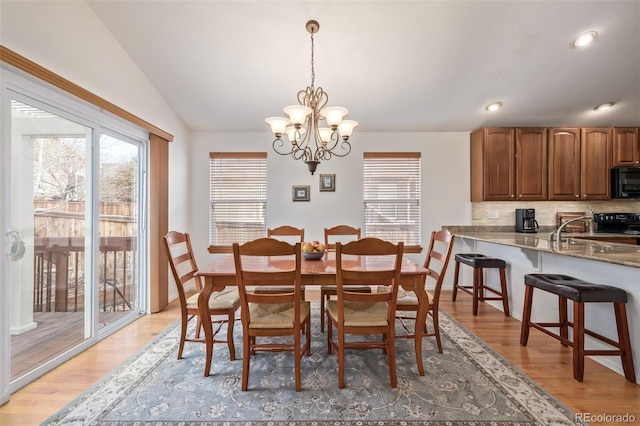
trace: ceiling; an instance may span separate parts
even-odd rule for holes
[[[319,21],[321,29],[315,36],[315,83],[329,94],[329,105],[347,107],[360,132],[407,132],[470,131],[481,126],[640,126],[640,1],[480,1],[220,1],[88,0],[90,6],[191,131],[269,131],[264,118],[283,115],[282,107],[297,103],[297,92],[311,84],[311,39],[304,25],[310,18]],[[582,49],[570,49],[571,40],[589,29],[599,32],[594,44]],[[608,100],[616,103],[610,111],[594,112],[593,107]],[[505,106],[492,114],[483,109],[490,102],[500,100]]]

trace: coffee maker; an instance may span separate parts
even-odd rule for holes
[[[519,233],[536,233],[539,226],[535,218],[535,209],[531,208],[526,209],[516,209],[516,218],[515,231]]]

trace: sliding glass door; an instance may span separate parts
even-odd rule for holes
[[[8,162],[11,171],[6,238],[9,243],[8,267],[10,287],[8,307],[10,311],[10,389],[17,389],[85,349],[98,339],[139,316],[144,308],[141,296],[145,294],[140,285],[145,271],[144,236],[140,221],[144,211],[145,142],[66,111],[15,92],[10,99],[10,158]]]

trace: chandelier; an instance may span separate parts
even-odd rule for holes
[[[306,29],[311,35],[311,85],[304,90],[298,92],[297,99],[299,104],[285,107],[282,111],[290,118],[276,117],[269,117],[264,121],[270,126],[275,138],[272,144],[275,152],[281,155],[290,155],[296,160],[303,160],[313,176],[320,161],[330,160],[332,156],[343,157],[349,154],[351,146],[348,140],[358,123],[352,120],[344,120],[348,113],[348,109],[341,107],[326,107],[328,100],[328,95],[321,87],[315,88],[314,53],[314,35],[319,29],[319,23],[313,19],[306,23]],[[326,122],[326,127],[321,127],[321,122]],[[285,134],[289,144],[283,138]]]

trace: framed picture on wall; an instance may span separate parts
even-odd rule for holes
[[[335,174],[320,174],[320,191],[331,191],[331,192],[335,191]]]
[[[306,185],[296,185],[292,186],[292,199],[294,202],[297,201],[310,201],[310,186]]]

